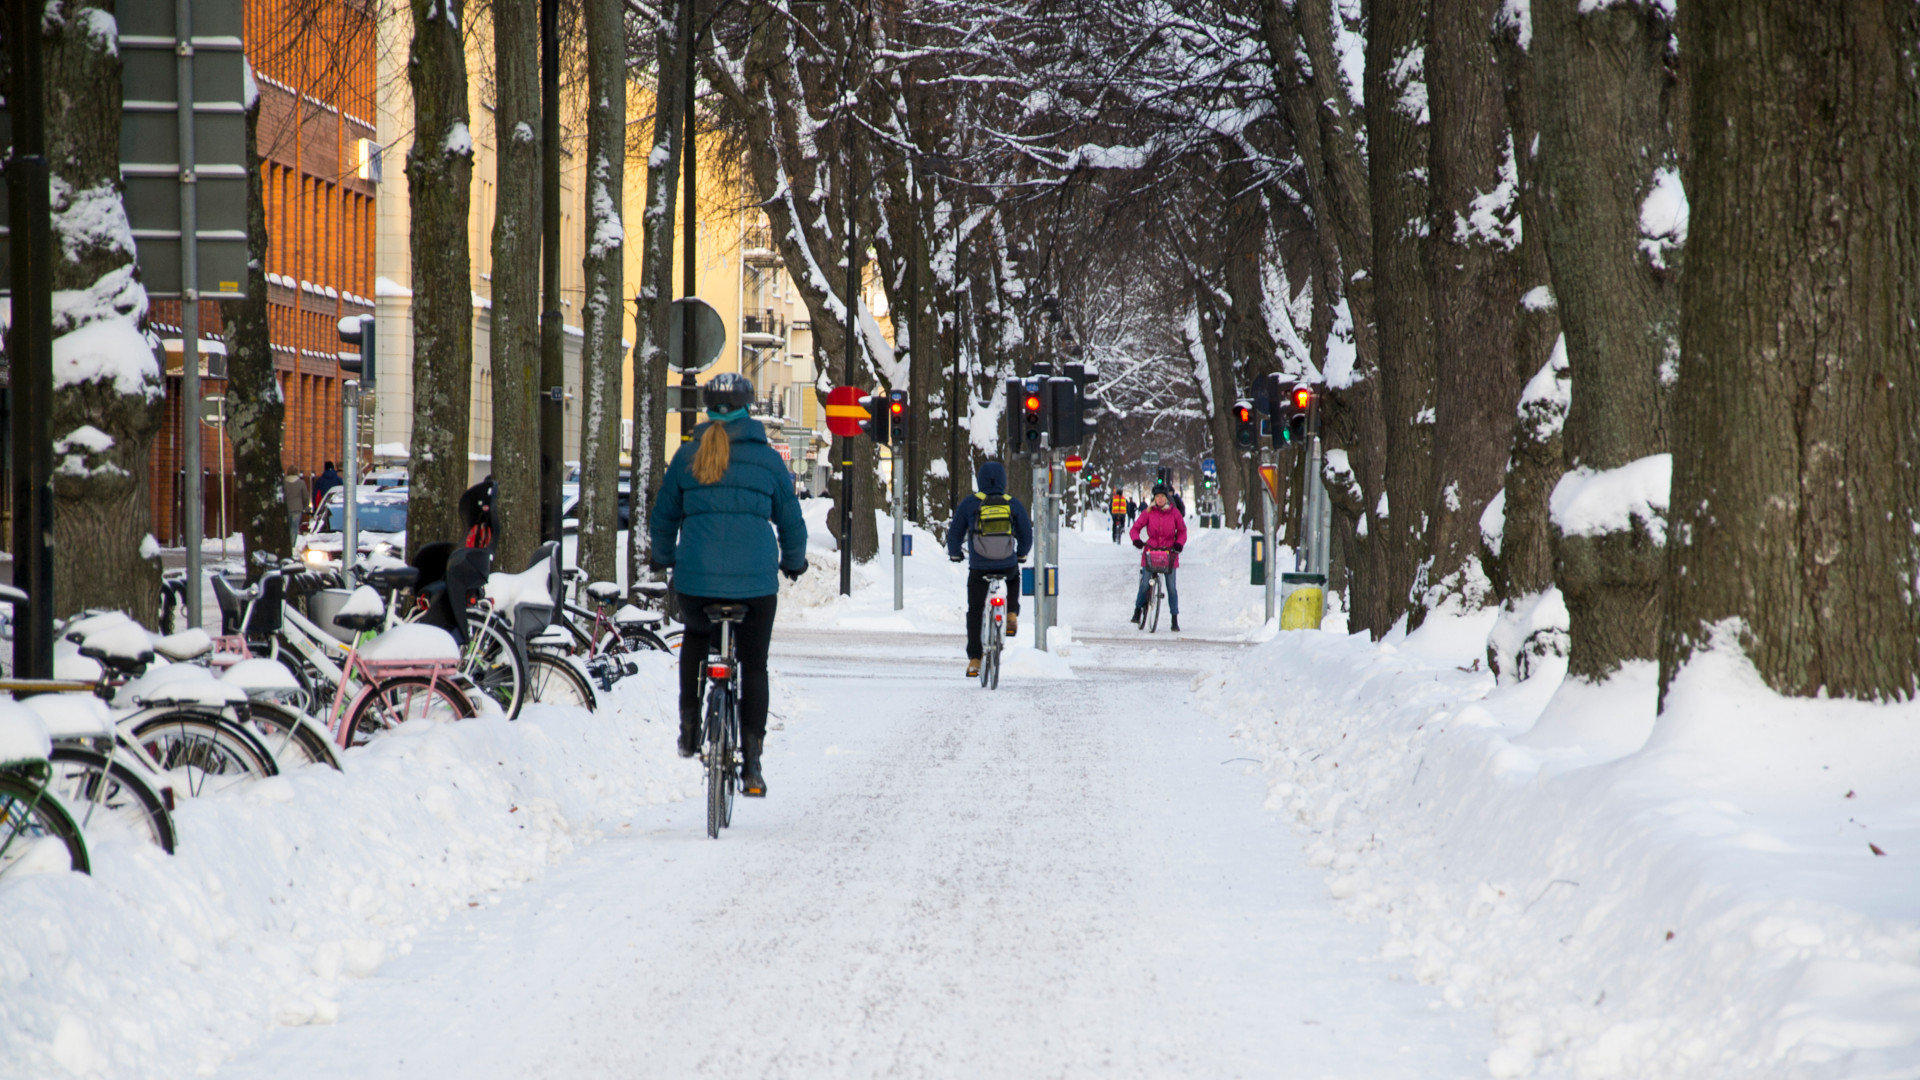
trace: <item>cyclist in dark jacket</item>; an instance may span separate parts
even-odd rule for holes
[[[1033,539],[1032,526],[1026,507],[1016,498],[1006,495],[1007,477],[1005,466],[995,460],[982,463],[977,475],[977,491],[959,504],[947,532],[947,547],[951,561],[968,561],[967,653],[969,677],[977,676],[983,652],[981,620],[991,577],[1007,578],[1008,636],[1016,635],[1020,592],[1017,568],[1031,550]],[[999,526],[983,525],[982,509],[992,510],[1005,506],[1005,519],[1010,519],[1011,537],[995,531]]]
[[[748,614],[735,633],[741,681],[742,791],[749,796],[766,795],[761,760],[769,701],[767,661],[777,601],[778,573],[793,581],[805,571],[807,532],[788,467],[768,443],[763,424],[747,417],[754,387],[744,376],[723,372],[703,388],[710,421],[695,430],[695,439],[679,448],[665,474],[650,515],[651,567],[657,573],[674,568],[673,586],[685,626],[681,654],[681,756],[692,757],[699,749],[703,676],[714,627],[703,611],[707,605],[730,601],[746,604]]]

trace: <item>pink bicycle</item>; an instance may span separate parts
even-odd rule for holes
[[[405,623],[368,642],[364,649],[356,642],[348,646],[327,719],[327,728],[341,748],[363,744],[373,735],[413,719],[451,721],[470,718],[477,714],[473,702],[460,686],[460,655],[451,638],[434,628]],[[385,613],[341,614],[334,615],[334,623],[357,633],[384,627]],[[438,638],[445,638],[445,655],[384,655],[403,652],[432,653]]]

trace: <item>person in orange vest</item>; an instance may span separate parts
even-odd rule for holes
[[[1126,531],[1129,515],[1129,502],[1122,491],[1117,488],[1113,491],[1110,502],[1110,513],[1112,520],[1113,543],[1118,545]]]

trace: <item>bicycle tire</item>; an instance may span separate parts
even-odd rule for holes
[[[725,765],[723,696],[726,692],[722,686],[710,689],[706,722],[706,758],[708,786],[707,829],[710,838],[717,839],[722,825],[722,775]]]
[[[1152,576],[1151,599],[1148,632],[1153,633],[1157,632],[1163,594],[1162,575],[1155,572]]]
[[[724,764],[722,780],[723,800],[720,825],[724,828],[731,826],[731,817],[739,784],[741,759],[740,746],[739,701],[730,684],[725,695],[726,711]]]
[[[304,713],[278,702],[254,701],[249,704],[250,725],[261,740],[283,765],[325,764],[336,771],[340,771],[340,764],[332,742],[325,734],[324,728]]]
[[[81,829],[55,795],[43,784],[16,771],[0,771],[0,875],[29,853],[25,847],[15,847],[23,836],[30,839],[51,838],[60,840],[67,849],[71,870],[90,874],[90,860]]]
[[[597,711],[597,699],[590,683],[565,655],[535,648],[528,655],[529,678],[527,696],[529,701],[545,704],[571,705],[583,708],[590,712]]]
[[[1001,657],[1003,645],[1002,640],[996,640],[990,663],[990,680],[987,687],[991,690],[997,690],[1001,667]]]
[[[410,720],[425,719],[451,722],[474,717],[474,707],[464,694],[446,680],[422,675],[399,675],[383,679],[355,702],[341,737],[352,745],[361,745],[376,734]]]
[[[167,773],[180,773],[185,793],[196,797],[239,781],[278,775],[279,769],[270,751],[249,731],[221,716],[182,710],[157,714],[134,722],[129,732],[134,741]],[[209,786],[209,777],[227,777],[227,781]]]
[[[468,622],[469,643],[463,654],[461,671],[484,693],[498,704],[508,719],[516,718],[525,699],[528,674],[524,652],[510,631],[497,616],[470,614]]]
[[[161,796],[136,770],[95,750],[69,745],[55,745],[48,756],[52,771],[48,786],[69,809],[79,808],[79,824],[83,831],[92,826],[92,814],[97,809],[127,823],[168,854],[174,854],[177,837],[175,826]]]

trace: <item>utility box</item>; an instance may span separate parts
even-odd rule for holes
[[[1281,578],[1284,597],[1280,618],[1280,630],[1319,629],[1324,616],[1326,576],[1318,573],[1284,573]]]

